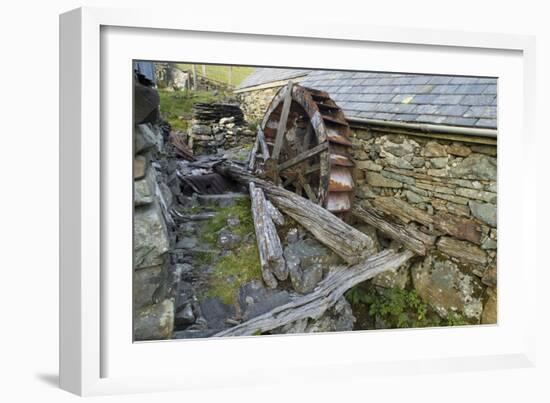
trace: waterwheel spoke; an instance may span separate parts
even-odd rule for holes
[[[301,153],[294,157],[278,165],[279,172],[290,168],[306,160],[307,160],[324,151],[328,148],[328,143],[324,142],[306,151]]]
[[[277,131],[274,148],[273,147],[272,159],[278,160],[279,156],[283,143],[285,130],[292,101],[292,89],[293,85],[292,81],[289,81],[286,94],[284,99],[283,106],[278,126]]]
[[[258,133],[259,140],[255,150],[256,162],[260,163],[264,154],[262,146],[271,150],[269,157],[259,171],[278,185],[292,190],[340,216],[348,212],[353,201],[355,182],[353,175],[354,164],[351,156],[352,146],[348,122],[343,112],[327,92],[290,84],[278,93],[268,108],[261,125],[262,133]]]
[[[314,203],[318,203],[317,197],[312,189],[310,185],[305,179],[302,174],[298,174],[298,182],[300,183],[309,199]]]

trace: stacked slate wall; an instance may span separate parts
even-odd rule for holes
[[[471,323],[496,323],[497,207],[497,152],[496,145],[474,143],[475,137],[464,136],[461,140],[446,140],[409,134],[394,134],[372,128],[354,128],[352,138],[357,171],[357,203],[368,203],[380,212],[401,224],[413,226],[433,236],[435,240],[435,246],[429,253],[412,264],[400,278],[409,277],[418,294],[444,319],[452,315],[459,315]],[[395,286],[397,282],[378,279],[379,283]],[[484,138],[477,141],[490,142]],[[394,205],[399,207],[392,211]]]
[[[135,152],[133,168],[134,190],[134,238],[133,271],[134,337],[135,341],[144,340],[170,339],[172,335],[174,319],[174,299],[170,296],[169,255],[169,240],[166,220],[162,210],[162,202],[157,170],[152,162],[157,159],[157,155],[163,146],[163,138],[162,131],[159,126],[148,123],[134,126],[134,146]]]

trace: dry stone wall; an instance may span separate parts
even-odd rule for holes
[[[150,124],[135,125],[134,132],[135,155],[133,168],[134,184],[134,263],[133,280],[134,327],[134,340],[150,340],[169,339],[172,335],[174,319],[174,300],[170,296],[169,288],[168,263],[169,241],[166,221],[163,214],[161,192],[156,170],[153,165],[154,157],[161,149],[163,145],[163,136],[160,127]]]
[[[271,101],[281,87],[278,86],[269,88],[245,92],[238,94],[240,104],[247,122],[259,122],[263,117]]]
[[[421,297],[442,317],[460,316],[470,323],[496,323],[497,205],[497,151],[495,145],[483,145],[459,141],[449,141],[410,135],[394,134],[368,129],[353,129],[354,155],[357,168],[357,202],[369,204],[382,213],[403,224],[420,229],[434,237],[434,247],[427,256],[420,259],[409,268],[413,286]],[[408,275],[401,270],[389,284],[403,284]],[[373,280],[383,285],[389,281],[385,278]]]

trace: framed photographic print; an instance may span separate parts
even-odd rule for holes
[[[392,373],[529,366],[532,359],[532,326],[526,313],[533,304],[533,287],[525,278],[535,270],[532,255],[522,241],[533,223],[528,198],[516,188],[530,184],[513,166],[528,161],[530,132],[528,101],[534,86],[531,37],[423,31],[336,25],[330,29],[307,19],[303,26],[246,23],[238,26],[217,19],[182,23],[171,16],[127,10],[81,9],[61,15],[61,387],[81,395],[255,384],[276,379],[290,382],[297,374],[314,379],[351,374],[367,376],[377,370]],[[515,299],[520,288],[526,295]]]

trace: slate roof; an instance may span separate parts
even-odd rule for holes
[[[245,78],[239,85],[236,89],[241,89],[255,86],[267,83],[279,81],[306,75],[312,72],[312,70],[295,69],[267,68],[256,68],[254,72]]]
[[[454,126],[475,127],[497,129],[497,79],[474,77],[361,72],[330,71],[318,70],[309,72],[307,77],[299,85],[327,91],[342,109],[348,118],[352,117],[415,123],[427,123]],[[263,80],[269,79],[265,70],[261,75]],[[259,82],[254,77],[249,77],[251,81]]]

